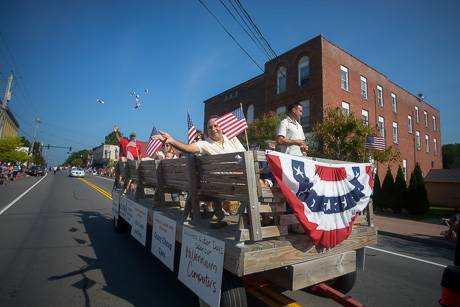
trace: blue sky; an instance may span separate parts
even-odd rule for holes
[[[185,140],[186,134],[186,113],[188,109],[196,126],[202,127],[204,100],[226,89],[258,75],[260,71],[228,37],[197,1],[118,1],[112,0],[50,1],[1,1],[0,8],[0,56],[1,90],[14,61],[19,70],[10,107],[21,124],[21,135],[32,136],[34,118],[39,116],[43,123],[40,128],[39,137],[45,144],[72,146],[74,150],[93,147],[101,143],[114,124],[118,124],[123,132],[136,131],[140,140],[147,139],[153,125]],[[460,1],[277,1],[241,0],[277,53],[282,53],[320,34],[386,75],[396,83],[415,94],[424,93],[428,102],[441,111],[442,144],[460,142],[459,126],[460,105],[457,98],[460,87],[460,32]],[[267,60],[246,37],[217,0],[204,0],[261,65]],[[134,100],[128,93],[133,90],[140,92],[147,88],[150,92],[142,97],[141,111],[133,111]],[[47,152],[50,164],[61,163],[67,155],[65,150],[54,149]],[[96,104],[97,97],[103,99],[106,105]],[[7,47],[13,55],[13,60],[9,59]]]

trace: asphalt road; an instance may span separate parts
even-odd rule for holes
[[[169,304],[173,306],[196,306],[195,296],[186,288],[159,262],[128,234],[116,234],[112,229],[111,204],[109,200],[78,179],[68,177],[63,173],[55,175],[50,174],[0,216],[0,306],[159,306]],[[366,251],[366,270],[359,272],[357,284],[349,295],[367,306],[437,306],[440,295],[440,281],[444,265],[451,264],[454,251],[419,243],[379,235],[379,244]],[[6,187],[0,186],[0,212],[9,204],[41,178],[24,178]],[[303,306],[338,306],[334,301],[301,291],[291,292],[287,291],[283,294],[290,296]],[[88,175],[86,179],[108,191],[112,190],[112,180]],[[398,254],[409,256],[434,263],[429,263],[403,257]],[[381,250],[397,253],[390,254]]]

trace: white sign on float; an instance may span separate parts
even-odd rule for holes
[[[183,225],[182,242],[179,272],[179,280],[182,282],[210,306],[219,306],[220,302],[221,288],[225,243],[212,237],[205,235],[190,228]]]
[[[114,191],[112,193],[112,209],[113,217],[117,219],[119,218],[119,213],[120,199],[120,195],[118,192]]]
[[[127,208],[131,208],[132,215],[131,222],[131,235],[144,246],[146,245],[147,225],[148,212],[148,208],[145,207],[134,202],[130,201],[130,206]],[[130,210],[127,214],[129,215]]]
[[[128,198],[126,198],[126,206],[125,211],[126,209],[126,215],[125,220],[132,226],[133,219],[134,213],[134,208],[136,204],[136,203]]]
[[[122,194],[123,195],[120,195],[120,202],[119,214],[123,219],[127,220],[126,207],[127,209],[127,200],[126,196]]]
[[[176,232],[176,221],[173,220],[166,217],[159,212],[154,210],[153,215],[152,240],[151,248],[151,252],[164,264],[172,271],[174,271],[175,238]]]

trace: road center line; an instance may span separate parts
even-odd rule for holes
[[[409,256],[402,254],[397,253],[381,249],[367,246],[366,248],[373,250],[379,251],[381,252],[390,254],[413,260],[414,260],[425,263],[440,267],[444,268],[447,266],[445,265],[429,261],[414,257]]]
[[[29,188],[15,199],[11,202],[5,207],[0,211],[0,215],[2,214],[12,206],[18,201],[31,190],[37,185],[44,179],[45,179],[48,174],[47,172],[44,177],[43,177]]]

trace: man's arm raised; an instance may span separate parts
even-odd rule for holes
[[[116,137],[119,142],[121,138],[121,137],[119,133],[119,128],[115,125],[114,127],[113,125],[113,130]]]
[[[198,153],[201,151],[196,143],[188,144],[183,143],[175,139],[168,134],[168,133],[160,131],[160,134],[158,135],[153,136],[153,138],[161,141],[167,144],[169,144],[181,151],[191,153]]]

